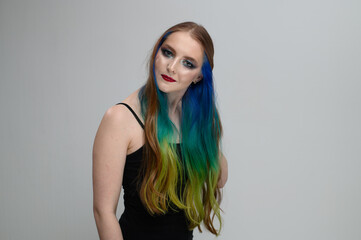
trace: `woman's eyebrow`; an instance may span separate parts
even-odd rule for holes
[[[175,55],[176,53],[175,49],[170,46],[171,45],[165,44],[164,43],[164,47],[169,48]],[[198,64],[196,60],[194,58],[187,56],[185,56],[185,58],[191,60],[193,63]]]

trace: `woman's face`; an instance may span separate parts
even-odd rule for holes
[[[188,32],[176,32],[169,35],[167,39],[162,44],[155,58],[155,74],[158,86],[161,91],[168,94],[173,94],[183,96],[183,95],[191,83],[201,80],[201,69],[203,62],[203,49],[200,43],[193,39]]]

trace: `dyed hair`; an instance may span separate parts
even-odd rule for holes
[[[212,234],[219,235],[222,224],[220,204],[222,198],[220,190],[217,185],[220,174],[220,144],[222,133],[222,127],[219,115],[216,107],[212,73],[214,49],[212,40],[205,28],[193,22],[185,22],[173,26],[163,33],[156,43],[149,61],[149,74],[147,82],[139,91],[139,97],[142,115],[145,120],[145,133],[144,160],[142,166],[142,180],[140,184],[140,198],[150,214],[164,214],[171,209],[180,209],[184,211],[188,220],[188,226],[191,231],[196,227],[202,232],[200,225],[203,221],[204,225]],[[159,90],[154,72],[155,58],[160,47],[168,36],[177,31],[187,32],[203,47],[204,53],[202,69],[203,80],[189,86],[182,99],[182,116],[180,124],[180,154],[177,153],[177,147],[175,143],[175,127],[168,115],[167,95]],[[216,216],[220,225],[218,231],[213,223]]]

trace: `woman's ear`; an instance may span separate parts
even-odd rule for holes
[[[195,84],[202,80],[203,79],[203,75],[201,74],[195,79],[197,80],[193,81],[193,84]]]

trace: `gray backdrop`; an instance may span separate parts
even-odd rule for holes
[[[229,162],[229,179],[224,191],[224,230],[218,239],[273,240],[307,240],[361,239],[361,126],[361,82],[361,2],[356,0],[242,1],[166,1],[104,1],[0,0],[0,105],[1,109],[0,216],[0,240],[29,239],[98,239],[92,211],[92,145],[97,128],[106,109],[122,100],[144,83],[146,75],[146,62],[153,44],[165,29],[181,21],[190,20],[204,24],[215,41],[215,78],[220,110],[224,126],[224,150]],[[211,234],[199,234],[195,229],[195,239],[215,239]],[[117,217],[122,213],[123,206],[120,200]]]

